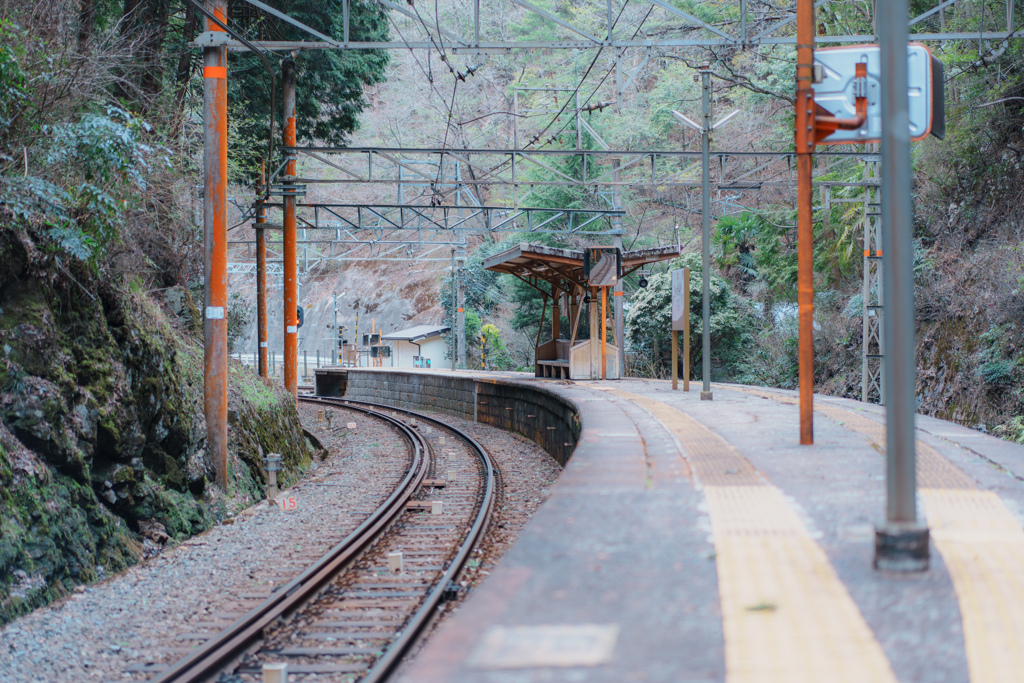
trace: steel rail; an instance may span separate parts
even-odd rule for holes
[[[406,503],[422,483],[429,467],[429,450],[423,437],[398,419],[374,409],[352,405],[351,408],[383,419],[397,426],[413,447],[413,461],[405,477],[383,504],[352,532],[300,575],[279,589],[256,608],[156,678],[152,683],[179,683],[204,681],[218,673],[224,665],[241,654],[275,620],[297,609],[314,596],[346,566],[375,541],[405,509]],[[317,403],[315,399],[300,396],[300,400]]]
[[[416,411],[368,402],[339,399],[329,402],[347,406],[371,406],[376,409],[396,411],[433,423],[456,434],[470,445],[480,458],[486,475],[483,494],[475,521],[455,556],[440,579],[397,638],[383,655],[358,683],[378,683],[385,680],[419,639],[420,634],[436,614],[436,609],[448,587],[460,573],[474,548],[486,529],[492,511],[497,471],[483,446],[465,432],[443,421]]]

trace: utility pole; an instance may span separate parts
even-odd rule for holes
[[[204,267],[205,289],[204,344],[204,411],[207,427],[207,449],[213,461],[218,487],[227,492],[228,350],[226,309],[227,305],[227,244],[226,221],[227,149],[227,47],[206,47],[203,52],[204,100],[204,169],[205,173],[204,212]],[[226,24],[226,0],[207,0],[206,6],[218,20]],[[222,28],[206,17],[206,31],[223,32]]]
[[[797,11],[796,127],[795,136],[797,158],[798,208],[798,294],[799,328],[798,364],[799,376],[800,444],[813,445],[813,314],[814,310],[813,269],[813,208],[812,165],[815,142],[815,108],[813,88],[813,71],[815,30],[814,19],[814,0],[798,0]]]
[[[705,61],[702,67],[702,189],[702,276],[703,280],[702,297],[702,383],[701,400],[712,400],[713,396],[710,385],[711,356],[710,329],[710,191],[710,159],[709,155],[711,124],[710,98],[711,84],[710,64]]]
[[[710,243],[711,239],[710,230],[710,133],[734,118],[742,110],[735,110],[713,124],[711,122],[711,108],[710,104],[711,86],[710,62],[704,62],[700,68],[702,81],[702,120],[700,125],[677,111],[671,112],[681,123],[701,133],[702,147],[702,376],[701,400],[712,400],[713,396],[710,385],[711,346],[710,339]]]
[[[452,301],[451,299],[452,307],[453,323],[451,331],[451,370],[456,371],[457,351],[457,335],[456,331],[457,307],[457,289],[456,280],[455,257],[456,250],[453,247],[452,252],[451,275]]]
[[[885,341],[887,468],[887,523],[877,528],[874,566],[879,569],[910,571],[927,570],[929,560],[929,530],[918,520],[916,507],[915,436],[915,320],[914,316],[912,171],[910,158],[908,76],[907,66],[908,0],[889,0],[876,5],[881,60],[882,176],[886,183],[882,196],[882,220],[886,228],[883,237],[886,266],[884,270],[884,304],[887,315]]]
[[[619,377],[625,377],[624,308],[624,295],[621,277],[616,282],[613,291],[615,340],[618,346]],[[612,226],[616,233],[613,237],[613,245],[621,253],[622,247],[622,240],[623,224],[621,216],[612,216]],[[612,209],[621,210],[621,195],[620,186],[616,184],[612,193]],[[620,159],[612,159],[612,164],[615,169],[614,179],[617,184],[620,180]]]
[[[460,245],[457,249],[457,282],[456,337],[458,348],[458,361],[459,367],[466,368],[466,355],[467,351],[466,347],[465,324],[465,276],[464,272],[466,256],[465,247]]]
[[[619,377],[625,377],[624,306],[624,296],[622,280],[618,279],[613,292],[615,342],[618,346]],[[583,121],[578,92],[575,93],[576,105],[577,151],[582,151],[582,133],[584,128],[589,132],[598,145],[607,150],[609,146],[590,126]],[[611,191],[611,202],[613,210],[621,210],[621,175],[620,170],[621,160],[614,157],[611,161],[614,172],[614,184]],[[610,218],[614,234],[613,239],[613,246],[621,252],[622,246],[623,221],[621,216],[615,215]]]
[[[297,400],[298,372],[297,308],[298,304],[297,277],[297,256],[296,199],[294,181],[297,174],[296,156],[294,151],[285,151],[287,161],[284,174],[283,219],[284,321],[284,386]],[[296,100],[295,67],[293,59],[286,59],[282,64],[284,127],[283,143],[285,147],[294,147],[296,143],[296,123],[295,115]]]
[[[256,219],[256,277],[257,301],[258,374],[262,377],[269,377],[268,358],[267,301],[266,247],[265,234],[266,214],[264,199],[267,188],[266,168],[261,169],[261,184],[258,189],[260,195],[257,202]]]

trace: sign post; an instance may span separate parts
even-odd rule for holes
[[[681,329],[684,333],[684,391],[689,391],[689,279],[690,271],[686,266],[684,269],[672,271],[672,317],[671,321],[672,339],[672,371],[673,391],[678,389],[678,333]]]

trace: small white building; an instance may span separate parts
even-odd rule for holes
[[[381,340],[392,342],[392,357],[393,367],[400,368],[430,367],[435,368],[443,368],[448,347],[441,335],[449,331],[451,327],[443,325],[420,325],[381,336]]]

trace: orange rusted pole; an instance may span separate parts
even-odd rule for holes
[[[266,223],[266,210],[263,199],[263,194],[266,188],[266,172],[264,167],[261,173],[260,197],[258,200],[256,218],[256,265],[258,348],[258,374],[263,377],[269,377],[268,356],[267,307],[266,251],[265,228],[260,227]]]
[[[284,282],[284,388],[297,398],[298,374],[297,310],[298,304],[297,279],[297,261],[296,196],[287,192],[283,198],[283,260]],[[296,125],[295,112],[296,98],[294,60],[288,59],[283,62],[282,69],[284,112],[284,147],[292,147],[296,146]],[[291,151],[286,151],[287,163],[284,171],[286,186],[292,186],[297,173],[296,154]]]
[[[604,286],[601,289],[601,343],[602,347],[601,356],[602,362],[601,375],[602,379],[607,379],[607,299],[608,287]]]
[[[813,263],[812,166],[815,137],[813,78],[814,32],[814,0],[797,0],[797,62],[796,125],[795,138],[798,168],[798,276],[799,344],[800,444],[813,445],[813,406],[814,372],[813,327],[814,302]]]
[[[227,53],[225,47],[204,48],[204,168],[205,172],[204,203],[205,288],[204,333],[204,411],[207,427],[207,449],[214,464],[217,485],[227,491],[227,424],[228,352],[226,311],[227,301],[227,245],[226,222],[227,142]],[[226,0],[207,0],[207,8],[221,21],[226,23]],[[223,31],[220,27],[206,18],[206,31]]]

